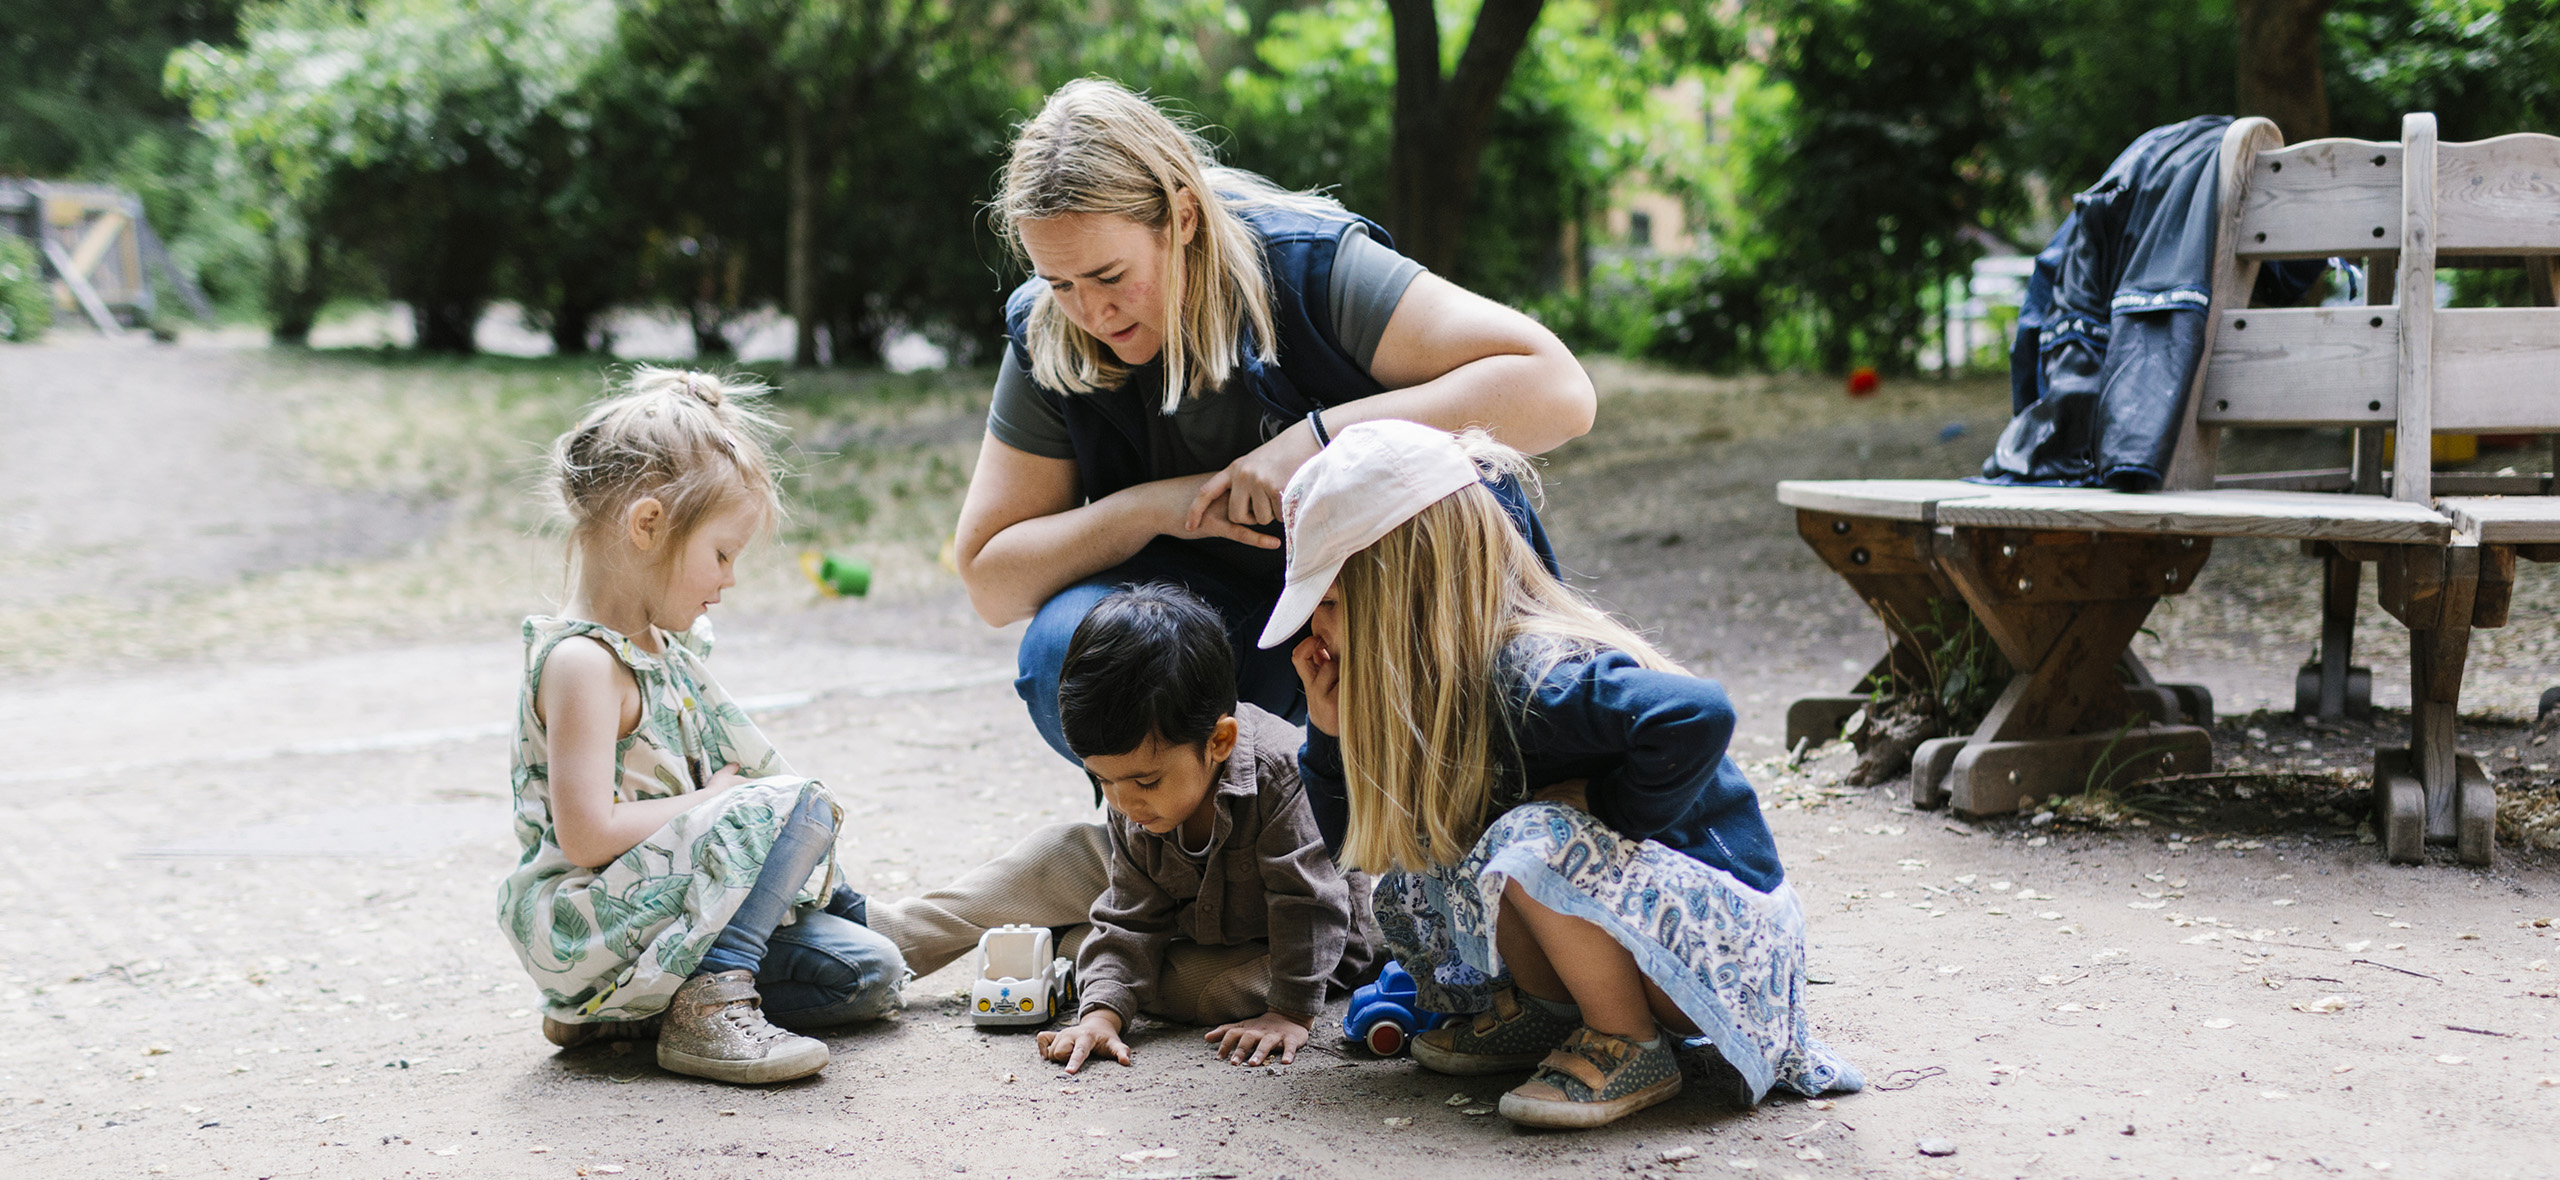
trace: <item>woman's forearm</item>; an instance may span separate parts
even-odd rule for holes
[[[1406,419],[1457,432],[1472,426],[1485,428],[1505,444],[1531,454],[1543,453],[1589,431],[1597,403],[1589,377],[1561,347],[1551,351],[1498,354],[1467,362],[1430,381],[1327,408],[1322,412],[1329,431],[1353,422],[1376,419]]]
[[[992,536],[962,571],[973,608],[991,625],[1001,626],[1028,617],[1062,589],[1131,558],[1165,528],[1149,510],[1147,490],[1151,485],[1139,485],[1078,508],[1016,522]]]

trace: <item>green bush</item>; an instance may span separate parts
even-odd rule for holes
[[[35,251],[26,241],[10,234],[0,231],[0,339],[16,342],[34,341],[51,326],[53,309],[51,289]]]
[[[1574,348],[1648,358],[1719,373],[1771,363],[1770,312],[1759,275],[1722,259],[1658,258],[1615,261],[1595,268],[1584,297],[1553,295],[1533,302],[1531,311]]]

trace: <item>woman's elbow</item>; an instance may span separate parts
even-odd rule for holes
[[[981,593],[973,590],[969,597],[974,611],[988,626],[1000,628],[1029,617],[1032,612],[1022,608],[1017,604],[990,593]]]
[[[1547,383],[1549,406],[1548,416],[1551,429],[1557,433],[1556,445],[1587,434],[1595,424],[1597,403],[1596,390],[1589,374],[1567,348],[1559,341],[1553,343],[1548,351],[1548,361],[1553,373]]]
[[[962,555],[956,563],[964,588],[974,612],[989,626],[1002,627],[1030,616],[1034,611],[1017,600],[1018,596],[1006,593],[1000,579],[981,565],[974,555]]]

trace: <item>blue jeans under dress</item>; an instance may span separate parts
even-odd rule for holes
[[[783,925],[800,882],[808,878],[835,842],[837,831],[830,808],[814,793],[790,814],[772,844],[753,888],[701,959],[699,972],[745,969],[754,973],[765,1016],[785,1028],[819,1028],[881,1017],[896,1007],[909,971],[891,939],[835,911],[849,910],[859,896],[840,886],[829,907],[805,909],[794,923]]]

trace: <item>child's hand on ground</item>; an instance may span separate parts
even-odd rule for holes
[[[1074,1025],[1059,1030],[1041,1030],[1037,1036],[1037,1050],[1047,1060],[1065,1062],[1067,1073],[1076,1073],[1091,1054],[1107,1053],[1125,1067],[1132,1064],[1132,1052],[1120,1036],[1121,1024],[1117,1015],[1107,1008],[1098,1008],[1084,1016]]]
[[[1292,662],[1302,681],[1307,702],[1309,723],[1329,736],[1339,736],[1339,666],[1334,656],[1317,637],[1310,635],[1299,642],[1292,650]]]
[[[1218,1055],[1234,1064],[1250,1066],[1261,1065],[1275,1049],[1281,1064],[1293,1063],[1296,1050],[1308,1044],[1309,1024],[1296,1017],[1274,1011],[1268,1012],[1250,1020],[1222,1025],[1206,1033],[1204,1039],[1217,1043]]]

